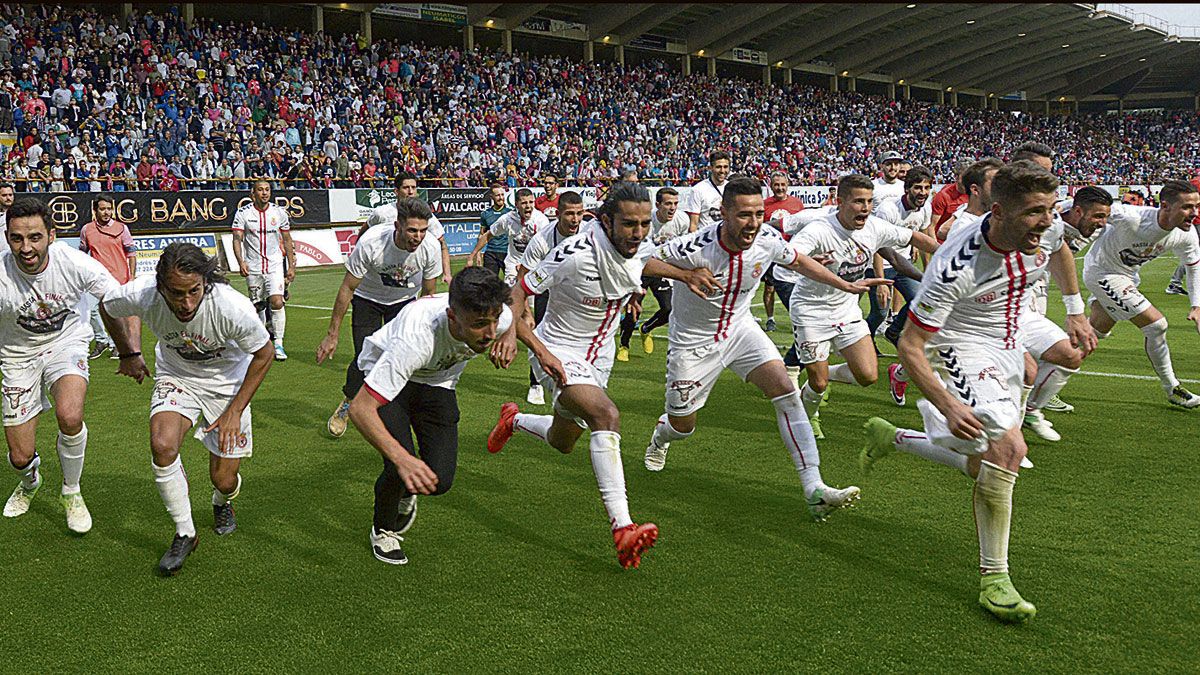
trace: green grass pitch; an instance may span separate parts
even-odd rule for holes
[[[610,391],[622,412],[623,452],[632,514],[661,526],[661,539],[636,572],[619,569],[588,459],[586,436],[570,456],[518,436],[496,457],[483,448],[502,401],[524,401],[527,369],[523,351],[511,371],[497,371],[481,357],[470,364],[460,384],[460,460],[454,488],[445,496],[421,499],[418,521],[406,537],[407,567],[384,566],[370,555],[367,539],[379,455],[352,430],[336,442],[324,434],[352,350],[348,320],[336,359],[319,367],[313,356],[330,312],[296,306],[331,307],[341,270],[303,271],[294,285],[286,335],[290,361],[275,364],[253,402],[256,452],[244,465],[238,532],[227,539],[212,535],[206,451],[190,437],[183,448],[201,545],[177,578],[159,579],[154,569],[173,532],[150,473],[147,409],[151,386],[112,376],[116,361],[94,360],[87,412],[90,437],[83,487],[96,527],[82,539],[69,536],[58,501],[53,417],[43,417],[38,439],[47,483],[25,517],[0,522],[5,671],[607,671],[1193,671],[1200,662],[1196,455],[1200,413],[1170,408],[1157,381],[1080,375],[1062,393],[1078,410],[1050,416],[1065,438],[1058,445],[1029,440],[1035,469],[1023,472],[1016,489],[1011,562],[1015,584],[1040,610],[1027,627],[1001,626],[976,605],[978,576],[970,481],[948,469],[902,453],[887,458],[865,482],[856,473],[862,421],[879,414],[903,426],[920,426],[913,390],[908,408],[895,408],[882,382],[867,390],[836,384],[823,418],[822,469],[829,484],[862,486],[861,503],[820,526],[809,522],[791,461],[779,440],[772,407],[758,392],[726,372],[702,413],[695,436],[673,446],[665,472],[650,475],[642,466],[642,452],[663,405],[665,330],[648,357],[635,338],[630,363],[616,363]],[[1143,288],[1171,321],[1170,340],[1180,378],[1200,379],[1200,337],[1185,319],[1187,299],[1162,293],[1175,259],[1148,264]],[[1123,323],[1084,366],[1086,372],[1152,376],[1137,329]],[[790,340],[782,306],[777,344]],[[1056,295],[1050,314],[1063,315]]]

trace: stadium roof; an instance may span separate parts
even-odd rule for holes
[[[1029,100],[1068,98],[1078,100],[1145,99],[1191,97],[1200,93],[1200,30],[1175,27],[1128,12],[1129,18],[1101,9],[1120,6],[1075,3],[947,4],[917,2],[876,4],[778,3],[567,4],[473,3],[467,5],[468,24],[519,30],[534,23],[573,27],[582,39],[632,47],[652,43],[669,52],[735,60],[970,93],[1004,95],[1022,91]]]

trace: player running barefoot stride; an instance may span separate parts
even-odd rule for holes
[[[645,453],[645,467],[651,471],[662,471],[670,443],[687,438],[695,431],[697,415],[723,371],[728,368],[758,389],[774,404],[780,436],[799,473],[811,518],[821,522],[835,509],[850,505],[859,495],[859,488],[852,486],[841,490],[827,486],[821,478],[817,445],[794,382],[789,377],[778,350],[750,313],[750,305],[765,272],[772,264],[792,265],[801,257],[772,226],[763,228],[764,209],[761,184],[755,179],[743,176],[729,179],[722,195],[721,221],[660,246],[646,266],[646,274],[685,281],[692,270],[713,270],[723,290],[703,298],[680,291],[675,311],[670,315],[667,363],[666,413],[660,418]]]
[[[533,270],[512,289],[512,305],[519,314],[524,314],[527,296],[551,291],[545,316],[534,332],[521,315],[496,346],[496,359],[506,365],[514,356],[517,337],[529,347],[531,364],[552,400],[554,415],[520,414],[516,403],[503,404],[499,422],[488,437],[488,451],[498,453],[517,430],[568,454],[585,429],[589,430],[591,462],[608,516],[621,566],[638,567],[642,555],[657,540],[658,528],[653,523],[635,524],[630,516],[620,451],[620,414],[606,390],[614,359],[615,336],[622,307],[639,288],[643,269],[642,257],[651,254],[650,243],[639,253],[650,232],[651,214],[649,191],[634,183],[619,183],[610,190],[596,220],[579,233],[561,243]]]
[[[188,481],[178,454],[186,433],[200,421],[195,437],[208,448],[215,533],[224,536],[237,529],[232,503],[243,485],[239,470],[242,459],[252,455],[253,443],[250,402],[272,363],[274,349],[265,327],[257,319],[252,302],[231,288],[218,270],[218,262],[193,244],[175,243],[163,250],[154,277],[142,277],[106,295],[101,305],[102,317],[137,317],[159,337],[155,350],[156,375],[150,406],[150,434],[155,483],[177,530],[171,545],[159,562],[159,571],[168,576],[178,572],[199,541],[192,516]],[[118,373],[142,382],[150,373],[134,339],[118,341],[120,364]]]
[[[924,420],[924,432],[899,428],[876,416],[865,423],[867,440],[859,459],[864,472],[895,448],[947,465],[975,479],[973,508],[980,549],[981,585],[979,603],[1003,621],[1024,622],[1034,617],[1037,608],[1018,594],[1009,576],[1008,551],[1014,487],[1027,448],[1021,432],[1024,361],[1020,320],[1034,284],[1045,274],[1049,259],[1038,249],[1042,236],[1052,225],[1058,181],[1051,173],[1031,162],[1021,161],[998,170],[991,187],[995,205],[982,222],[958,227],[930,261],[899,344],[899,357],[910,378],[926,397],[917,404]]]

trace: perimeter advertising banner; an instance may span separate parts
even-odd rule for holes
[[[237,209],[251,201],[248,191],[205,190],[172,192],[110,192],[115,201],[116,217],[128,225],[132,233],[153,231],[228,230]],[[287,211],[293,225],[326,224],[330,222],[329,190],[279,190],[273,192],[272,200]],[[77,235],[82,225],[91,220],[91,203],[98,193],[86,192],[62,192],[36,195],[48,199],[48,206],[58,235]]]
[[[156,267],[163,251],[167,246],[173,243],[191,243],[201,248],[206,255],[213,256],[217,255],[217,238],[215,234],[205,234],[171,235],[136,236],[132,239],[137,250],[137,259],[136,276],[141,277],[155,274]]]

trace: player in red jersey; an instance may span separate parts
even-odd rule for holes
[[[932,204],[933,230],[935,234],[944,223],[954,217],[954,213],[959,207],[967,202],[969,195],[961,183],[962,176],[974,161],[967,159],[963,159],[956,162],[954,168],[955,182],[945,186],[933,197]],[[939,238],[937,242],[942,243],[945,239]]]
[[[788,195],[789,178],[785,172],[778,171],[771,174],[770,181],[771,196],[764,199],[764,221],[782,231],[782,216],[797,214],[804,209],[804,203],[797,197]],[[775,279],[776,265],[771,265],[763,277],[763,303],[766,315],[765,330],[769,332],[777,329],[774,317],[775,301]],[[783,234],[784,241],[790,239],[789,235]],[[777,217],[776,212],[781,212]]]

